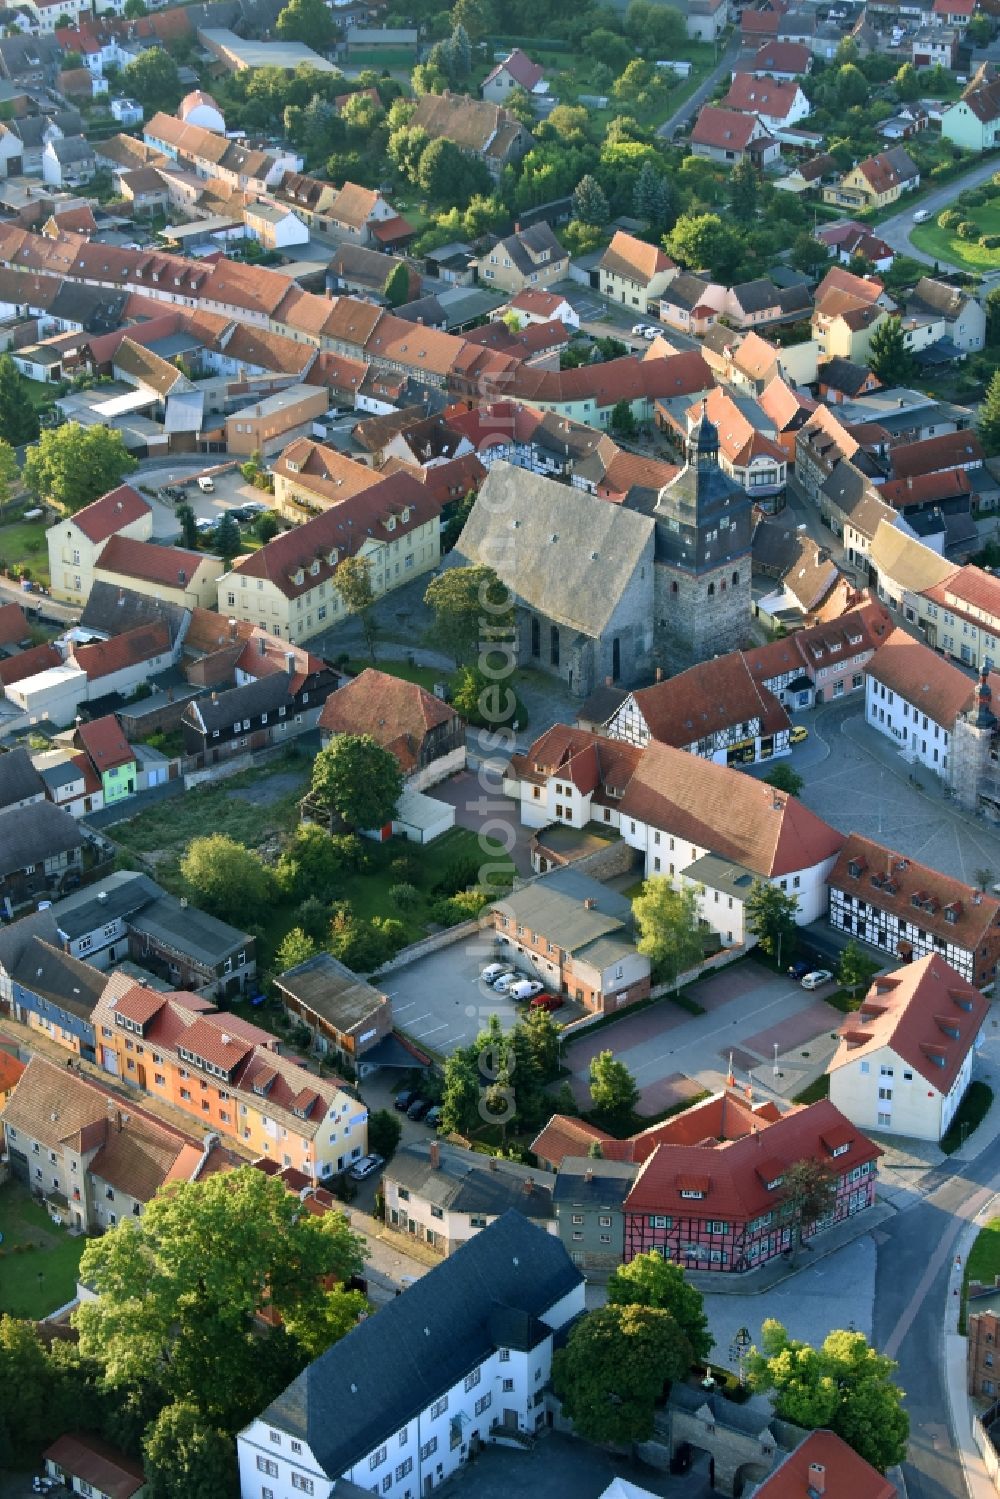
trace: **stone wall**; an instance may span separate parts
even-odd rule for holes
[[[752,610],[750,557],[746,557],[696,575],[661,564],[656,566],[655,593],[655,616],[656,630],[654,653],[657,664],[665,667],[672,674],[711,658],[744,647],[749,641]]]

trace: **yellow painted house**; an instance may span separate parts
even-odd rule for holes
[[[133,486],[125,484],[52,526],[46,533],[52,596],[70,603],[85,604],[93,584],[97,561],[107,542],[115,535],[146,542],[152,537],[152,509]]]
[[[838,205],[858,209],[887,206],[895,202],[906,192],[915,190],[920,184],[919,169],[902,145],[876,154],[857,164],[841,178],[840,182],[824,189],[824,201]]]

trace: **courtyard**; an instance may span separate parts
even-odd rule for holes
[[[53,1223],[46,1209],[34,1201],[27,1189],[14,1180],[0,1188],[0,1313],[40,1320],[75,1297],[79,1261],[87,1241],[84,1235],[71,1235],[68,1230]]]
[[[489,1445],[449,1480],[441,1492],[450,1499],[508,1499],[513,1492],[525,1499],[563,1499],[570,1493],[577,1499],[597,1499],[617,1476],[666,1499],[708,1499],[712,1493],[707,1468],[707,1457],[693,1465],[690,1471],[682,1475],[667,1474],[567,1435],[550,1432],[543,1435],[530,1451]]]

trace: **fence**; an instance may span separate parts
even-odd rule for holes
[[[995,1488],[1000,1492],[1000,1458],[992,1434],[992,1430],[1000,1417],[1000,1402],[996,1402],[981,1415],[974,1415],[972,1419],[972,1432],[974,1441],[982,1456],[985,1468]]]

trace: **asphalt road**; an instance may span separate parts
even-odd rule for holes
[[[914,226],[913,215],[916,210],[928,210],[933,217],[949,206],[962,190],[977,186],[989,179],[998,168],[997,158],[993,156],[988,160],[979,162],[963,175],[950,181],[947,185],[921,197],[897,214],[875,227],[875,232],[895,250],[930,265],[935,264],[935,258],[911,245],[910,234]],[[960,269],[945,261],[937,261],[943,268]]]
[[[738,27],[733,33],[727,46],[715,67],[699,87],[682,106],[659,127],[657,134],[663,137],[671,137],[678,126],[686,124],[697,112],[723,78],[727,78],[734,69],[743,50]]]

